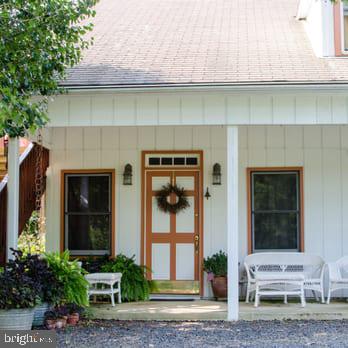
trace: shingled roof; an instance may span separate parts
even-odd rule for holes
[[[336,58],[320,58],[316,57],[301,22],[295,19],[298,4],[298,0],[101,0],[96,8],[97,15],[94,20],[95,26],[92,35],[95,41],[94,45],[85,53],[81,63],[69,71],[68,78],[62,84],[66,86],[111,86],[162,84],[199,84],[281,82],[305,82],[312,83],[348,81],[348,59]]]

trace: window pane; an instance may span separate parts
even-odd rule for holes
[[[255,213],[254,216],[254,249],[298,249],[298,245],[297,241],[298,237],[297,229],[298,221],[298,213]]]
[[[297,193],[297,173],[277,173],[273,174],[269,173],[253,173],[253,210],[256,211],[261,210],[266,211],[271,210],[298,210]]]
[[[109,215],[95,215],[91,216],[83,215],[68,215],[68,249],[73,250],[110,250],[110,219]]]
[[[110,180],[108,175],[89,176],[68,176],[67,180],[68,188],[68,204],[67,208],[68,212],[110,212],[109,201],[109,184]]]

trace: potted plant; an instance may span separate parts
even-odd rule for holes
[[[88,287],[88,283],[84,276],[85,271],[80,267],[77,260],[70,260],[70,256],[68,251],[66,251],[61,254],[57,253],[46,253],[45,256],[49,267],[52,271],[56,278],[58,279],[59,283],[63,284],[62,292],[60,302],[60,304],[73,303],[80,306],[89,306],[87,292]]]
[[[101,267],[101,272],[105,272],[122,273],[122,301],[126,302],[139,301],[143,301],[148,299],[149,297],[151,287],[151,283],[147,280],[145,275],[146,267],[139,265],[135,264],[135,256],[130,258],[122,254],[118,254],[114,259],[112,259]]]
[[[68,310],[67,306],[63,305],[55,308],[55,310],[57,314],[56,327],[58,329],[63,328],[66,326],[68,317]]]
[[[67,323],[74,326],[75,325],[79,322],[80,317],[80,313],[82,313],[83,309],[84,308],[73,303],[67,305],[68,311]]]
[[[5,330],[31,330],[34,314],[34,308],[39,300],[39,293],[40,289],[37,283],[27,276],[24,269],[19,268],[17,269],[5,269],[5,271],[0,274],[0,329]]]
[[[40,302],[36,306],[34,315],[33,326],[42,326],[44,323],[44,313],[58,303],[59,303],[63,295],[63,283],[58,280],[54,273],[50,268],[46,259],[39,255],[34,255],[28,254],[24,256],[22,252],[13,250],[13,254],[16,258],[8,263],[8,267],[25,269],[26,275],[38,284],[40,290],[39,291]]]
[[[203,265],[204,271],[208,272],[208,278],[211,282],[213,293],[215,298],[227,298],[227,254],[221,251],[210,256],[204,259]]]
[[[46,328],[50,330],[52,330],[56,328],[56,324],[58,316],[55,310],[49,310],[51,311],[46,311],[44,315],[45,320],[44,320]]]

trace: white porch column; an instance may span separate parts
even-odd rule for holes
[[[8,177],[7,188],[8,192],[7,213],[7,259],[12,258],[12,255],[10,249],[11,248],[17,249],[18,243],[18,230],[19,226],[18,222],[19,218],[19,138],[9,138],[8,147]]]
[[[238,320],[239,310],[239,287],[238,254],[238,175],[239,170],[238,165],[238,127],[228,126],[227,129],[227,239],[228,267],[228,320]]]

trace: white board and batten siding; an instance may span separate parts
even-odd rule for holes
[[[212,197],[208,200],[204,199],[204,254],[209,255],[217,250],[226,250],[226,211],[221,208],[226,206],[226,195],[224,186],[211,186],[212,167],[215,162],[226,163],[226,127],[218,126],[184,127],[149,127],[54,127],[46,134],[50,134],[50,166],[48,170],[47,185],[47,250],[58,250],[59,246],[60,216],[60,174],[62,169],[116,169],[116,253],[121,252],[129,256],[135,254],[138,262],[140,262],[141,198],[141,150],[194,150],[199,149],[204,151],[204,192],[208,185]],[[121,183],[124,167],[129,162],[133,168],[133,186],[125,186]],[[222,174],[224,179],[226,169],[223,165]],[[187,274],[180,274],[184,279]],[[162,248],[161,253],[167,254]],[[181,249],[179,253],[188,250]]]
[[[51,164],[48,174],[47,213],[47,246],[50,251],[59,249],[60,169],[83,169],[114,168],[116,172],[116,250],[130,256],[134,254],[140,262],[141,171],[141,150],[179,150],[202,149],[204,153],[204,192],[208,186],[212,198],[204,200],[204,256],[209,255],[221,249],[226,250],[226,135],[226,126],[152,127],[63,127],[51,128]],[[247,252],[247,216],[246,167],[263,167],[302,166],[304,170],[304,185],[305,251],[323,256],[326,261],[332,261],[348,253],[348,126],[239,126],[239,260],[242,261]],[[217,162],[222,164],[222,186],[211,185],[212,165]],[[122,186],[122,174],[125,163],[131,163],[133,167],[133,186]]]
[[[348,94],[340,93],[331,94],[320,92],[315,94],[307,92],[292,94],[277,93],[269,94],[257,93],[253,94],[213,93],[200,93],[161,93],[105,94],[83,95],[70,94],[57,97],[49,105],[50,126],[54,127],[85,126],[141,126],[148,125],[152,126],[169,125],[250,125],[256,124],[271,125],[284,125],[291,124],[306,125],[329,124],[346,124],[348,120]]]

